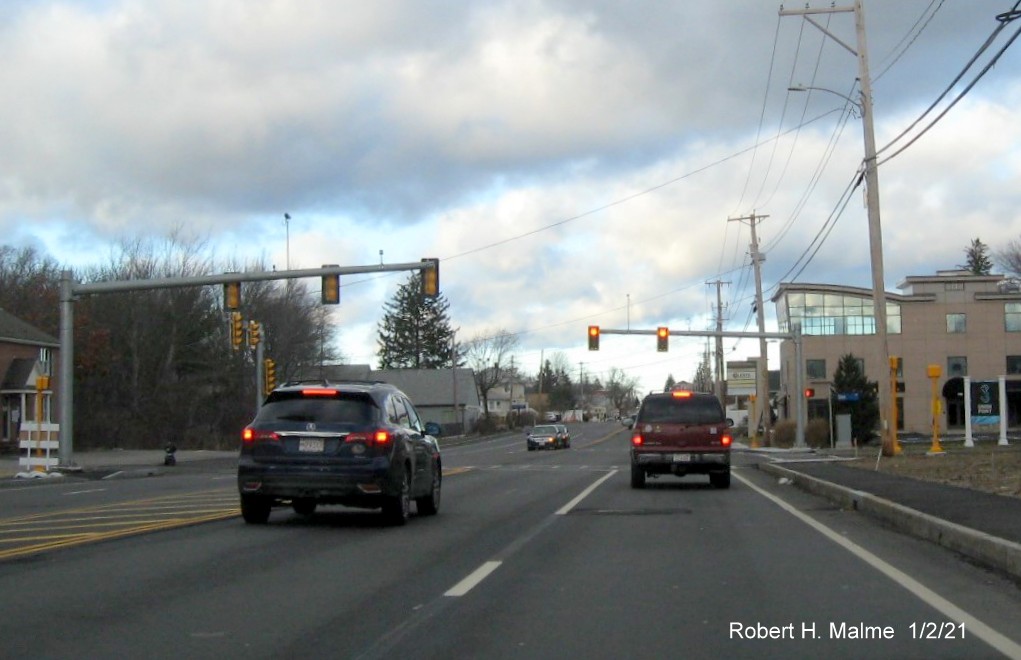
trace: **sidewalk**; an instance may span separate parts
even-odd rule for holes
[[[759,469],[778,478],[786,478],[802,489],[827,498],[845,507],[879,519],[905,533],[934,542],[983,564],[1021,579],[1021,499],[843,465],[848,459],[826,454],[747,451],[769,455],[770,461],[759,464]]]
[[[155,474],[175,468],[164,465],[164,451],[157,449],[152,450],[105,450],[74,452],[73,461],[78,470],[65,472],[67,477],[98,478],[119,472],[146,473]],[[228,463],[237,459],[238,451],[180,450],[176,454],[177,467],[196,466],[209,462]],[[17,453],[0,456],[0,481],[15,480],[16,474],[27,471],[25,467],[19,465]]]

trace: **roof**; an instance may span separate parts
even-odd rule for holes
[[[0,308],[0,342],[23,344],[59,348],[59,340]]]
[[[460,367],[454,370],[446,369],[404,369],[372,370],[370,365],[361,365],[325,365],[307,370],[299,378],[324,378],[330,381],[355,380],[368,381],[381,381],[392,384],[409,396],[416,406],[451,406],[456,379],[457,405],[462,406],[480,406],[473,369]]]
[[[33,358],[16,358],[11,361],[6,372],[3,376],[3,380],[0,384],[0,389],[7,391],[14,390],[22,390],[27,388],[31,379],[32,372],[38,361]]]

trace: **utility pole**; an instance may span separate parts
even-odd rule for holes
[[[760,357],[757,363],[756,392],[757,408],[759,415],[758,423],[762,425],[764,437],[768,443],[771,436],[771,414],[772,410],[769,400],[769,379],[766,338],[760,334],[765,332],[764,321],[764,307],[762,297],[761,264],[766,258],[759,251],[756,227],[756,221],[770,217],[766,215],[757,215],[753,212],[749,216],[727,219],[731,221],[748,221],[750,226],[751,234],[750,254],[753,262],[756,292],[755,303],[758,324]],[[749,424],[749,432],[753,446],[757,446],[757,424],[754,430]]]
[[[879,344],[881,363],[876,371],[883,375],[877,379],[884,454],[890,456],[900,452],[896,426],[890,424],[895,406],[893,387],[886,375],[891,363],[888,336],[878,176],[873,117],[873,108],[863,9],[861,0],[854,0],[853,6],[822,9],[780,10],[779,15],[799,15],[856,57],[858,64],[858,79],[860,86],[864,147],[864,172],[874,306],[875,329]],[[814,14],[849,13],[854,12],[857,44],[856,49],[846,44],[810,17]]]
[[[723,351],[722,334],[717,334],[715,340],[715,357],[714,361],[715,375],[715,381],[714,392],[718,399],[725,405],[724,397],[726,393],[724,385],[725,379],[723,360]],[[717,333],[722,333],[723,329],[723,308],[721,290],[722,284],[730,284],[719,280],[707,284],[716,284],[717,302],[716,327]]]

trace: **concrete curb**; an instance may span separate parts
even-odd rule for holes
[[[1003,571],[1015,578],[1021,578],[1021,544],[996,537],[983,532],[941,519],[865,492],[845,487],[771,463],[759,464],[760,469],[774,476],[788,478],[800,488],[808,492],[828,498],[845,508],[855,510],[888,523],[903,532],[934,543],[964,555],[987,566]]]

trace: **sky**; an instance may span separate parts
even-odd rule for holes
[[[768,0],[411,1],[302,0],[10,0],[0,7],[0,202],[2,244],[34,248],[73,269],[106,263],[119,244],[177,234],[199,240],[216,260],[260,260],[279,269],[441,260],[441,286],[459,342],[507,331],[518,338],[514,365],[531,374],[557,352],[586,380],[618,367],[641,381],[640,390],[661,389],[668,376],[690,381],[706,349],[706,339],[673,337],[669,353],[657,353],[653,336],[603,335],[599,352],[586,351],[586,328],[700,330],[715,327],[718,285],[726,330],[755,331],[749,216],[755,215],[766,301],[781,282],[833,283],[872,288],[864,188],[851,190],[864,155],[857,60],[842,44],[857,48],[852,12],[812,15],[831,35]],[[996,253],[1021,238],[1021,121],[1021,45],[1012,45],[970,89],[966,89],[1021,27],[996,21],[1016,0],[863,0],[875,124],[886,291],[895,292],[905,277],[958,267],[975,237]],[[345,362],[377,364],[376,339],[383,308],[407,274],[344,277],[341,305],[332,312]],[[726,339],[726,361],[758,355],[758,340]],[[956,85],[950,85],[998,28],[1003,28]],[[963,97],[916,140],[897,154],[959,96]],[[775,309],[766,303],[766,329],[776,331]],[[920,123],[911,126],[949,88],[950,92]]]

